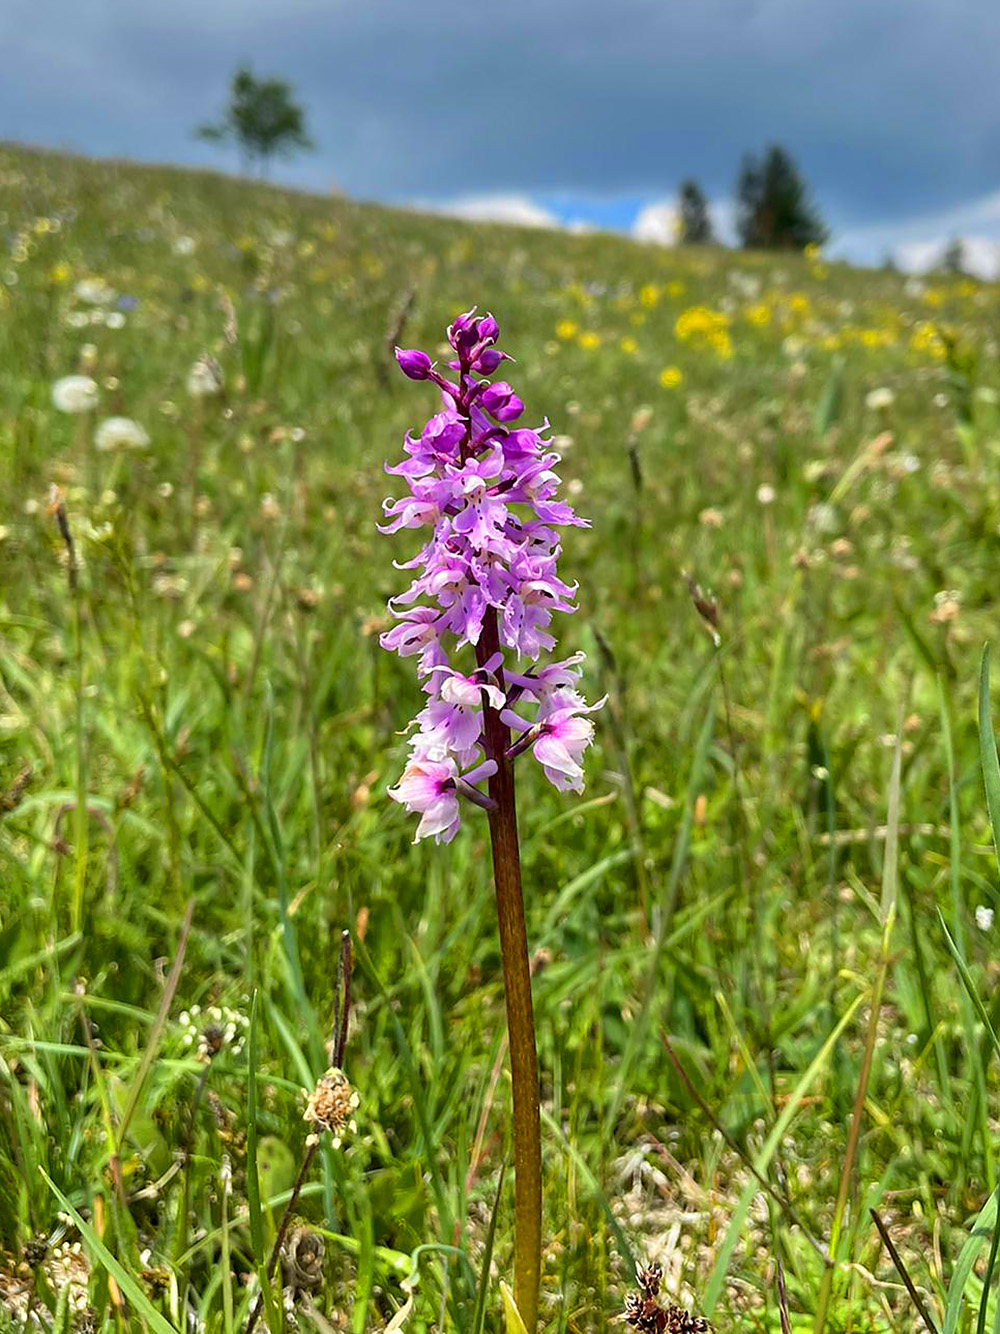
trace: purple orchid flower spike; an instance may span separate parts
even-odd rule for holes
[[[415,571],[410,586],[388,604],[397,624],[380,638],[383,648],[416,659],[427,701],[416,717],[407,767],[389,796],[420,817],[414,840],[450,841],[459,831],[463,801],[488,812],[506,1000],[514,1116],[515,1214],[515,1301],[529,1334],[536,1326],[541,1252],[541,1165],[537,1067],[517,834],[514,765],[518,757],[531,755],[557,790],[583,791],[583,757],[594,736],[590,716],[604,701],[589,707],[578,692],[583,654],[541,665],[538,659],[554,650],[553,615],[575,611],[576,586],[559,578],[560,528],[587,525],[559,495],[558,456],[547,439],[548,427],[508,429],[524,413],[524,404],[508,382],[488,379],[510,358],[496,346],[500,331],[493,315],[477,316],[475,307],[454,319],[445,335],[457,359],[448,364],[456,379],[445,378],[422,351],[396,349],[401,371],[412,380],[427,380],[439,389],[443,405],[418,433],[405,436],[405,460],[385,469],[408,484],[408,495],[384,501],[383,534],[424,527],[430,532],[418,555],[398,566]],[[471,672],[455,658],[463,650],[476,661]]]
[[[528,748],[557,789],[583,790],[582,754],[594,734],[587,708],[573,688],[580,674],[578,654],[553,679],[544,668],[516,688],[521,707],[532,706],[537,716],[532,721],[506,711],[505,670],[522,683],[518,658],[536,660],[556,644],[548,628],[555,612],[574,612],[576,588],[557,577],[558,528],[585,524],[557,494],[559,456],[543,438],[546,428],[507,430],[506,424],[522,416],[524,405],[509,383],[480,378],[487,367],[495,370],[506,356],[494,346],[501,331],[492,314],[476,319],[475,308],[455,318],[446,336],[458,355],[459,379],[442,387],[444,409],[430,417],[418,436],[407,434],[404,461],[386,470],[408,482],[409,494],[385,502],[383,534],[411,528],[431,528],[429,540],[412,563],[420,573],[389,607],[401,623],[381,637],[382,646],[405,656],[420,653],[418,670],[429,698],[410,746],[414,755],[467,768],[485,759],[500,765],[504,756],[487,754],[486,709],[533,740]],[[421,818],[417,836],[450,841],[460,824],[454,783],[448,791],[449,820],[427,820],[424,788],[404,778],[389,794]],[[412,380],[432,379],[433,363],[422,350],[395,350],[400,369]],[[480,667],[470,676],[451,666],[452,655],[466,643],[476,649]],[[483,632],[488,621],[495,627],[486,643]]]

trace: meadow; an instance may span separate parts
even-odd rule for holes
[[[801,1330],[915,1330],[921,1319],[869,1211],[876,1208],[932,1322],[947,1334],[1000,1318],[989,1284],[997,1251],[997,868],[980,756],[996,766],[979,660],[996,633],[1000,508],[1000,288],[959,277],[857,271],[807,256],[639,246],[614,237],[475,226],[212,176],[39,154],[0,148],[0,1288],[0,1330],[243,1330],[305,1149],[305,1096],[325,1069],[345,930],[355,955],[344,1069],[358,1095],[356,1132],[320,1143],[281,1250],[285,1293],[258,1325],[320,1331],[498,1329],[512,1251],[509,1084],[488,833],[473,811],[450,846],[412,845],[413,821],[385,795],[406,762],[403,730],[422,699],[414,674],[377,643],[414,544],[376,532],[403,436],[433,410],[433,391],[398,375],[392,343],[441,354],[442,330],[473,303],[498,316],[530,423],[550,418],[569,500],[593,525],[566,535],[562,572],[580,583],[580,611],[559,623],[560,651],[585,650],[587,696],[606,695],[582,797],[554,792],[538,771],[519,774],[519,813],[541,1079],[544,1191],[542,1329],[601,1330],[621,1313],[636,1262],[661,1262],[670,1299],[730,1331]],[[78,373],[94,378],[100,400],[86,411],[60,411],[52,386]]]

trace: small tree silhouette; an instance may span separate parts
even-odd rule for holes
[[[715,240],[707,200],[697,181],[690,179],[682,183],[679,193],[679,229],[680,241],[685,244],[711,244]]]
[[[961,238],[955,237],[947,244],[942,253],[938,266],[940,271],[948,275],[956,276],[964,274],[966,257],[965,252],[965,245]]]
[[[738,230],[744,247],[800,250],[811,244],[822,244],[828,236],[827,229],[809,200],[805,184],[792,158],[780,146],[771,146],[761,162],[749,155],[744,161],[737,184]]]
[[[274,78],[257,79],[248,66],[238,68],[232,79],[229,101],[221,121],[199,127],[196,136],[210,142],[234,142],[239,150],[242,170],[257,169],[265,175],[273,156],[289,156],[295,152],[312,149],[314,145],[306,132],[304,112],[293,100],[290,85],[285,81]]]

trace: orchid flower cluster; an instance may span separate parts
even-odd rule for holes
[[[548,422],[536,429],[515,426],[525,407],[508,382],[489,379],[510,358],[496,347],[500,327],[491,315],[477,318],[474,309],[458,317],[447,331],[455,380],[442,376],[424,351],[395,349],[399,366],[408,379],[431,382],[441,391],[443,406],[417,435],[406,433],[404,461],[385,470],[406,480],[410,494],[385,501],[383,533],[430,526],[430,539],[413,559],[396,566],[417,571],[409,588],[388,604],[398,623],[380,638],[383,647],[404,657],[416,656],[428,702],[416,717],[409,764],[390,796],[421,817],[414,841],[433,835],[438,843],[451,841],[460,826],[459,796],[489,810],[494,802],[475,785],[495,775],[502,759],[486,739],[502,736],[507,761],[530,750],[551,783],[561,790],[583,791],[582,756],[594,733],[588,715],[604,703],[588,707],[577,690],[583,653],[538,667],[539,658],[556,646],[548,627],[555,612],[574,612],[577,586],[565,583],[557,574],[561,527],[590,526],[556,495],[561,480],[553,470],[560,458],[547,440]],[[474,650],[477,666],[470,675],[452,665],[452,656],[467,645]],[[498,717],[502,728],[486,726],[486,710]]]

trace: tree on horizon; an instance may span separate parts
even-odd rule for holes
[[[749,154],[744,160],[737,184],[738,233],[743,247],[748,248],[803,250],[808,245],[821,245],[829,236],[828,230],[809,199],[806,185],[790,154],[779,145],[772,145],[760,160]]]
[[[963,275],[965,271],[965,243],[960,237],[955,237],[944,247],[938,267],[941,272],[953,276]]]
[[[275,78],[256,78],[249,66],[240,66],[232,77],[228,104],[220,121],[199,126],[195,135],[209,142],[234,142],[238,148],[243,173],[256,168],[265,176],[273,156],[286,157],[301,151],[310,150],[315,146],[306,131],[304,110],[293,100],[291,87],[286,81]]]
[[[712,244],[715,240],[708,202],[701,188],[694,179],[687,179],[680,186],[678,207],[679,237],[681,244]]]

